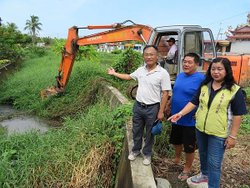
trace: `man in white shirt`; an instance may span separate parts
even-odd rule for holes
[[[147,45],[143,51],[143,57],[145,62],[144,66],[140,67],[131,74],[126,74],[118,73],[112,68],[108,69],[108,74],[119,78],[125,80],[130,80],[134,79],[138,81],[138,88],[136,96],[136,101],[133,108],[133,138],[134,144],[131,152],[128,157],[129,160],[135,160],[138,155],[142,152],[144,158],[143,163],[145,165],[149,165],[151,162],[152,149],[154,141],[154,137],[151,133],[152,128],[154,123],[156,119],[163,120],[164,116],[164,111],[167,101],[168,97],[168,93],[171,89],[171,84],[169,75],[167,71],[158,64],[158,48],[153,45]],[[145,128],[146,130],[144,146],[142,148],[142,142],[144,130]]]
[[[170,47],[170,48],[167,55],[166,60],[166,67],[165,67],[169,73],[171,78],[171,75],[175,75],[176,73],[176,65],[174,64],[175,52],[177,51],[177,47],[175,43],[175,39],[171,37],[172,38],[170,38],[167,40],[168,44]]]

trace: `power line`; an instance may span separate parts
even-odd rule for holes
[[[219,21],[216,21],[215,23],[215,21],[208,24],[209,25],[216,23],[220,23],[220,25],[223,21],[232,19],[233,18],[240,16],[244,14],[246,14],[250,11],[246,11],[239,13],[239,14],[228,17],[223,19]]]
[[[236,15],[226,18],[220,21],[223,21],[231,19],[235,17],[242,16],[240,15],[247,14],[249,12],[247,11],[240,13]]]

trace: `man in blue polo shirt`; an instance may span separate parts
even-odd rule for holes
[[[180,111],[192,98],[200,86],[201,83],[204,79],[204,75],[196,71],[198,66],[199,66],[200,60],[199,56],[194,53],[189,53],[184,56],[182,67],[184,71],[178,75],[175,82],[173,89],[173,93],[171,101],[171,114],[174,114]],[[194,152],[196,148],[195,127],[195,121],[194,117],[196,109],[187,115],[183,117],[175,123],[172,124],[172,129],[170,137],[170,143],[174,145],[175,151],[175,156],[174,163],[179,165],[182,151],[184,148],[185,156],[185,164],[182,173],[177,178],[183,181],[185,180],[191,175],[191,168],[194,158]]]

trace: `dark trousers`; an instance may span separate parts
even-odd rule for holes
[[[148,106],[142,106],[137,102],[135,102],[133,109],[133,126],[132,130],[133,134],[133,139],[134,145],[132,149],[133,152],[138,152],[141,150],[142,146],[142,141],[144,130],[144,128],[146,128],[146,132],[144,142],[145,144],[143,148],[142,153],[146,156],[151,156],[152,154],[152,149],[154,141],[154,137],[151,133],[154,121],[157,119],[157,115],[159,110],[160,103],[154,105]]]

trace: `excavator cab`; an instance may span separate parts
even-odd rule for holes
[[[216,57],[215,47],[214,42],[213,35],[210,29],[204,28],[199,27],[201,26],[193,25],[186,25],[182,26],[168,26],[156,28],[155,31],[149,41],[149,43],[153,43],[158,47],[160,55],[160,64],[166,63],[165,57],[168,52],[169,48],[170,48],[166,42],[170,38],[175,38],[175,45],[178,46],[173,59],[174,65],[174,73],[169,72],[172,83],[173,85],[177,74],[183,71],[182,68],[182,62],[184,55],[190,52],[196,53],[201,57],[201,61],[197,71],[204,73],[207,69],[207,67],[212,60]]]

